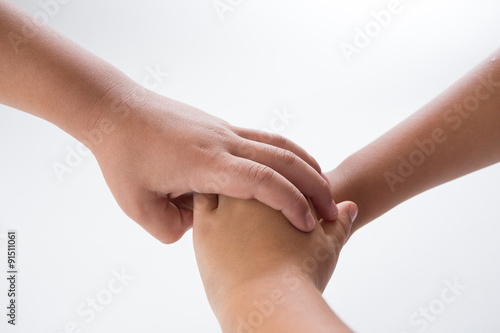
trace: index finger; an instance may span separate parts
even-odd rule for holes
[[[321,169],[318,162],[304,149],[292,141],[278,134],[269,133],[264,131],[255,130],[243,128],[237,128],[236,133],[245,139],[259,142],[278,147],[292,152],[299,157],[317,171],[317,172],[321,174]]]

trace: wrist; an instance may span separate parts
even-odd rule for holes
[[[348,200],[352,201],[358,205],[359,213],[350,232],[352,233],[377,218],[407,199],[412,196],[405,193],[391,191],[384,174],[393,160],[390,154],[383,150],[378,149],[377,145],[371,144],[350,156],[341,163],[338,167],[327,173],[331,186],[333,197],[336,202],[340,202]]]
[[[282,268],[263,274],[259,274],[227,291],[224,297],[220,294],[218,299],[210,303],[225,333],[248,329],[254,329],[259,332],[272,332],[276,322],[281,323],[290,319],[290,309],[297,306],[297,300],[302,299],[304,294],[312,295],[321,298],[321,293],[310,277],[296,269],[288,269]],[[301,306],[303,302],[298,302]]]
[[[224,279],[218,281],[219,289],[212,288],[211,298],[214,304],[223,311],[227,305],[229,300],[236,301],[242,299],[242,295],[256,294],[260,293],[264,294],[268,293],[277,286],[290,285],[295,287],[304,283],[311,284],[318,290],[313,274],[309,274],[298,264],[287,262],[289,263],[271,264],[267,263],[265,266],[255,267],[246,271],[240,271],[233,274],[226,274]],[[253,293],[248,293],[250,289]],[[285,261],[287,259],[278,259]]]
[[[142,110],[140,106],[145,101],[148,91],[144,88],[120,73],[107,78],[107,85],[96,84],[97,86],[90,95],[88,99],[91,103],[85,108],[85,115],[83,121],[75,125],[72,130],[71,134],[80,141],[95,154],[112,141],[119,136],[120,131],[130,122],[132,117],[138,116],[138,110]]]
[[[370,174],[370,170],[360,158],[358,152],[345,159],[342,163],[332,170],[326,173],[330,183],[330,187],[333,198],[335,202],[352,201],[358,205],[359,213],[350,232],[352,233],[364,225],[370,222],[375,218],[373,214],[374,201],[382,199],[377,196],[379,185],[373,182],[374,176]]]

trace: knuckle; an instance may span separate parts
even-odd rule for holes
[[[253,141],[246,140],[238,138],[238,139],[234,141],[235,146],[234,151],[233,153],[237,156],[242,156],[246,158],[251,160],[255,160],[257,157],[259,150],[258,152],[258,147],[255,145]]]
[[[204,185],[205,191],[202,193],[208,193],[212,194],[219,193],[223,192],[223,189],[230,186],[231,182],[236,176],[240,174],[241,167],[239,163],[231,163],[229,157],[222,157],[215,165],[212,169],[205,173],[205,180]]]
[[[320,188],[321,193],[324,193],[324,195],[329,197],[330,199],[332,196],[330,191],[330,187],[328,183],[323,179],[322,178],[319,186],[319,190]]]
[[[201,141],[201,140],[191,147],[191,156],[190,156],[193,160],[198,162],[199,164],[212,166],[216,162],[221,159],[225,152],[223,148],[216,143],[216,144],[210,140]]]
[[[223,125],[212,129],[212,133],[216,139],[218,141],[224,143],[229,143],[235,139],[236,135],[234,132],[230,127],[226,125]]]
[[[285,165],[290,166],[296,163],[297,161],[297,156],[293,153],[291,151],[278,148],[277,147],[276,152],[277,158],[285,164]]]
[[[345,219],[339,219],[333,223],[338,223],[338,228],[339,232],[337,235],[339,243],[340,242],[344,241],[349,237],[351,228],[350,225],[349,221],[348,221]]]
[[[221,168],[224,172],[225,173],[231,177],[236,177],[244,175],[245,171],[244,170],[244,162],[240,161],[234,161],[224,160],[226,161],[221,161]]]
[[[226,173],[222,172],[224,169],[230,173],[229,165],[230,166],[228,154],[221,152],[217,152],[212,154],[205,153],[196,159],[202,168],[194,172],[190,172],[186,180],[192,190],[199,193],[218,193],[220,185],[226,181]]]
[[[303,210],[305,213],[307,210],[307,204],[303,195],[300,191],[296,189],[297,190],[292,191],[291,194],[292,203],[296,210]]]
[[[264,186],[268,184],[273,180],[275,175],[275,171],[268,167],[264,165],[258,164],[259,165],[254,165],[249,168],[248,171],[248,177],[259,186]]]

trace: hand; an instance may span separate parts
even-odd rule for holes
[[[240,297],[234,295],[248,295],[252,289],[265,289],[267,285],[274,285],[284,281],[280,289],[295,290],[302,284],[311,284],[318,290],[322,292],[326,286],[334,270],[340,251],[350,234],[351,225],[357,214],[357,206],[349,201],[339,204],[339,218],[335,221],[320,221],[312,232],[307,234],[295,230],[281,213],[263,205],[254,200],[250,201],[234,199],[222,196],[195,195],[193,239],[199,269],[209,301],[219,319],[228,311],[234,313],[231,300]]]
[[[326,180],[322,178],[318,164],[301,148],[279,136],[234,127],[199,110],[155,94],[139,86],[117,69],[46,26],[40,24],[9,1],[0,1],[0,60],[1,64],[0,102],[27,112],[51,122],[85,144],[96,156],[110,189],[124,212],[162,242],[168,243],[177,241],[192,224],[192,192],[218,193],[240,198],[254,198],[283,212],[292,223],[302,230],[310,230],[314,222],[303,193],[308,196],[321,216],[328,219],[335,219],[336,210]],[[26,36],[28,30],[31,37]]]
[[[317,162],[302,149],[293,143],[279,136],[257,131],[234,127],[199,110],[140,88],[125,87],[118,90],[132,92],[122,95],[112,93],[99,100],[91,114],[98,115],[92,123],[104,133],[103,144],[92,144],[100,136],[96,129],[87,133],[85,142],[95,154],[107,183],[121,208],[128,215],[156,238],[165,243],[176,242],[192,225],[192,192],[221,194],[244,199],[254,198],[280,211],[300,230],[309,231],[314,227],[314,221],[303,193],[310,198],[321,217],[334,220],[337,212],[327,182],[322,176]]]

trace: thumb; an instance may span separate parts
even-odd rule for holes
[[[350,201],[346,201],[341,203],[337,204],[339,211],[337,220],[332,221],[322,221],[322,226],[326,234],[330,236],[336,237],[338,241],[343,245],[351,235],[351,231],[352,225],[357,216],[358,212],[358,208],[356,204]]]
[[[212,211],[218,208],[218,195],[214,194],[206,194],[196,193],[194,194],[193,203],[193,211],[195,216],[198,215],[202,215]]]
[[[193,219],[193,212],[189,209],[176,206],[175,204],[164,198],[154,198],[144,206],[141,216],[136,221],[150,234],[164,244],[170,244],[175,242],[181,238],[187,230],[188,230],[192,227]]]

